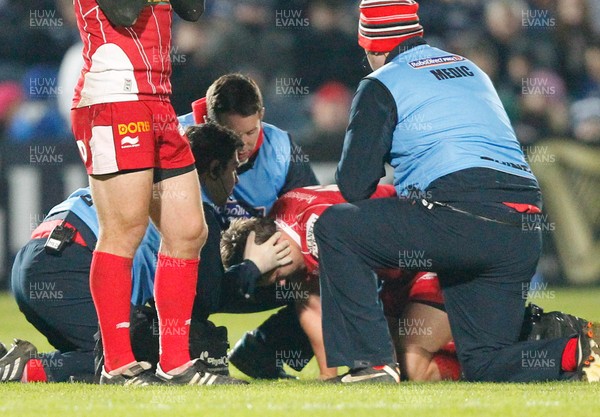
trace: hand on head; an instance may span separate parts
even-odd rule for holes
[[[271,236],[268,240],[261,244],[257,244],[255,240],[256,236],[255,232],[251,231],[248,236],[244,252],[244,259],[248,259],[254,262],[263,275],[268,272],[280,267],[288,265],[292,263],[290,243],[287,239],[280,239],[281,233],[277,232]]]

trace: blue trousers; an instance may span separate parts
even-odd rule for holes
[[[18,253],[12,268],[11,286],[18,306],[29,322],[47,338],[56,351],[39,355],[49,382],[64,382],[69,380],[70,376],[76,376],[80,378],[91,378],[94,374],[94,334],[98,329],[98,321],[89,286],[89,271],[92,255],[88,248],[73,243],[64,249],[60,256],[49,255],[44,250],[45,239],[36,239],[29,241]]]
[[[567,379],[573,376],[561,371],[561,357],[568,338],[518,343],[525,305],[524,293],[535,271],[541,250],[541,234],[532,215],[522,215],[501,204],[464,203],[459,205],[463,210],[502,222],[488,221],[444,207],[429,209],[414,201],[389,198],[333,206],[325,211],[315,225],[315,233],[319,251],[324,340],[328,365],[356,367],[378,365],[395,362],[394,352],[388,328],[377,293],[377,282],[373,268],[397,268],[434,271],[438,273],[453,336],[465,379],[472,381],[502,381],[519,382]]]

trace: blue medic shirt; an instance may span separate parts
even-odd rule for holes
[[[262,126],[264,137],[261,147],[238,171],[239,181],[234,188],[233,193],[225,207],[218,210],[231,219],[258,216],[263,217],[267,215],[278,197],[293,189],[306,186],[319,185],[316,177],[306,157],[299,146],[295,145],[287,132],[273,125],[263,122]],[[179,117],[179,122],[184,128],[194,124],[193,114],[190,113]]]
[[[489,77],[468,59],[430,46],[421,38],[413,38],[406,41],[388,56],[386,64],[362,80],[354,98],[342,156],[336,175],[337,182],[345,198],[351,201],[369,198],[383,174],[386,161],[394,168],[394,185],[399,196],[405,196],[413,190],[426,190],[435,181],[449,174],[476,168],[481,168],[522,178],[522,184],[531,184],[537,189],[537,183],[526,161],[508,117]]]

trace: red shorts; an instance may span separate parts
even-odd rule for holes
[[[435,304],[443,307],[444,301],[440,285],[439,284],[439,280],[436,273],[430,272],[420,272],[415,276],[415,280],[409,292],[409,302],[424,302],[430,304]]]
[[[384,283],[380,295],[386,316],[400,317],[409,302],[419,302],[443,308],[444,301],[437,274],[430,272],[421,272],[417,273],[413,276],[406,271],[401,279],[384,279]]]
[[[169,102],[148,100],[98,104],[71,110],[73,131],[81,156],[89,175],[99,175],[115,173],[121,171],[153,168],[168,169],[182,168],[194,164],[194,160],[189,143],[182,131],[173,108]]]

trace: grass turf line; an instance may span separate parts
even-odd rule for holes
[[[399,386],[338,386],[321,384],[309,380],[316,376],[316,366],[312,363],[300,374],[302,381],[257,382],[241,387],[113,387],[72,384],[0,384],[0,415],[7,416],[122,416],[196,415],[237,417],[242,416],[375,416],[401,415],[416,416],[503,416],[547,417],[552,416],[592,416],[597,414],[600,403],[600,384],[570,383],[508,384],[443,383],[431,384],[404,383]],[[556,290],[550,289],[534,294],[532,300],[549,311],[559,309],[600,322],[600,310],[597,306],[600,298],[600,289],[564,289]],[[14,336],[30,340],[42,351],[51,349],[44,337],[25,321],[9,294],[0,294],[0,340],[8,344]],[[245,330],[254,329],[269,313],[248,315],[218,315],[214,317],[215,323],[229,326],[230,341],[235,342]],[[241,376],[235,369],[232,375]]]

